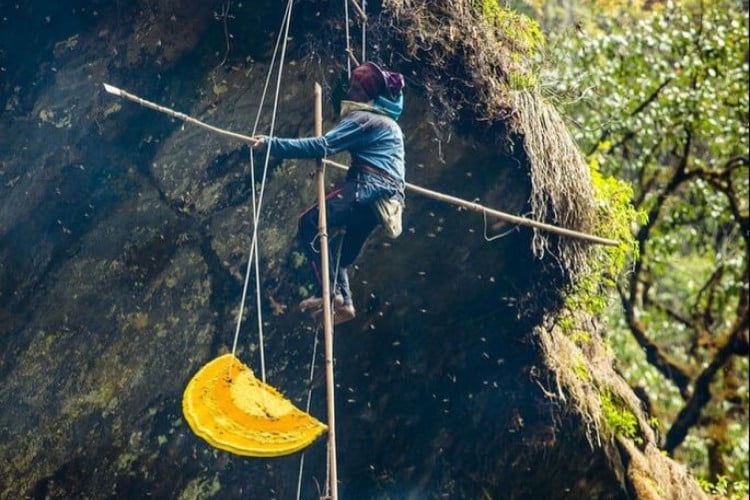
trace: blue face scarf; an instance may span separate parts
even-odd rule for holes
[[[402,113],[403,109],[403,93],[399,93],[395,98],[391,99],[381,95],[376,98],[373,105],[374,108],[394,120],[398,120]]]

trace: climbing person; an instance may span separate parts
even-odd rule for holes
[[[388,236],[395,238],[401,233],[401,217],[404,205],[405,174],[403,133],[397,122],[403,110],[403,75],[382,69],[374,63],[367,62],[353,69],[349,83],[348,99],[341,102],[340,120],[326,135],[304,138],[283,138],[267,136],[255,136],[251,148],[263,153],[268,146],[270,155],[277,158],[324,158],[347,150],[352,158],[344,183],[326,195],[326,211],[329,237],[329,260],[334,322],[338,324],[353,319],[356,315],[347,270],[357,257],[368,239],[378,226],[382,226]],[[316,204],[301,215],[299,222],[298,237],[312,266],[317,286],[316,294],[300,303],[300,310],[319,313],[323,307],[321,276],[318,266],[319,250],[318,206]]]

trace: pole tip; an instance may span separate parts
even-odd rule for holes
[[[103,83],[105,89],[108,93],[113,94],[119,96],[121,95],[121,90],[116,87],[113,86],[106,83]]]

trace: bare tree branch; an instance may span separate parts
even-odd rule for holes
[[[698,332],[710,330],[714,320],[712,313],[716,290],[719,285],[724,274],[725,266],[719,265],[712,273],[708,280],[699,291],[696,297],[695,304],[693,308],[694,312],[695,327]],[[709,297],[705,300],[705,304],[701,305],[703,298],[707,293]]]
[[[642,112],[659,97],[660,93],[673,81],[674,77],[669,77],[663,82],[640,104],[628,115],[631,117],[636,116]],[[593,154],[600,143],[607,139],[611,134],[611,130],[608,129],[603,131],[598,140],[592,145],[592,149],[588,151],[587,155]],[[618,147],[626,142],[636,135],[635,131],[630,131],[617,143]]]
[[[670,180],[658,194],[655,202],[649,213],[649,218],[637,233],[636,238],[639,248],[639,257],[634,264],[634,271],[631,277],[627,293],[620,289],[620,296],[628,326],[635,339],[645,351],[648,362],[652,365],[677,386],[683,398],[687,399],[689,395],[691,378],[688,370],[670,357],[655,343],[647,335],[645,326],[638,320],[636,311],[637,305],[645,303],[643,289],[640,285],[645,283],[643,277],[647,246],[646,245],[651,232],[657,223],[663,206],[667,200],[689,176],[686,170],[692,141],[692,132],[688,128],[686,141],[683,145],[679,161],[673,170]]]
[[[712,395],[710,386],[717,372],[726,365],[729,360],[735,353],[739,344],[743,343],[742,337],[746,335],[749,324],[747,315],[740,317],[730,334],[726,336],[723,343],[710,363],[695,381],[693,394],[680,412],[666,436],[665,449],[671,455],[677,447],[681,445],[690,429],[699,422],[702,410],[711,399]]]
[[[631,299],[622,292],[620,294],[621,300],[625,313],[626,321],[632,334],[643,350],[649,363],[653,366],[669,380],[675,383],[684,399],[688,399],[691,379],[688,369],[672,358],[650,339],[646,333],[646,329],[642,322],[637,319],[635,307]]]
[[[677,322],[688,328],[694,328],[693,322],[688,319],[684,317],[678,312],[669,307],[664,304],[657,302],[649,301],[649,305],[651,305],[671,318]]]

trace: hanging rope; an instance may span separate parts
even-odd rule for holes
[[[262,379],[265,383],[265,369],[262,312],[259,266],[258,232],[260,213],[270,159],[270,148],[266,148],[266,152],[262,179],[256,208],[255,198],[254,158],[251,153],[251,182],[253,186],[253,215],[254,227],[250,255],[245,280],[233,347],[233,355],[238,341],[250,271],[254,257],[256,285],[256,306],[257,310]],[[253,129],[253,135],[256,134],[260,116],[273,67],[275,63],[280,40],[283,40],[278,72],[275,98],[269,135],[273,135],[277,111],[289,30],[291,22],[291,16],[293,0],[288,2],[279,37],[276,44],[259,109]],[[331,474],[329,464],[327,474],[326,493],[328,497],[332,481],[334,485],[331,498],[336,499],[337,495],[335,473]],[[302,479],[304,471],[304,453],[300,458],[297,495],[298,500],[301,494]],[[317,337],[316,335],[310,367],[310,384],[313,380],[317,347]],[[312,395],[312,384],[310,387],[305,411],[309,413]],[[327,458],[327,464],[332,463],[330,449]],[[328,431],[333,432],[333,423]],[[329,439],[329,450],[332,443]]]
[[[349,0],[344,0],[345,27],[346,47],[345,51],[347,55],[347,72],[349,78],[351,78],[352,64],[358,67],[360,63],[355,56],[351,44],[349,7]],[[366,4],[366,0],[362,0],[362,7],[355,0],[351,0],[353,6],[362,21],[361,30],[361,62],[367,61],[367,25]]]
[[[346,49],[347,57],[347,72],[348,78],[351,78],[352,67],[352,61],[353,55],[350,43],[349,18],[349,7],[348,9],[349,0],[344,0],[345,24]]]
[[[483,232],[485,241],[491,242],[499,239],[503,238],[513,232],[518,230],[518,224],[509,229],[499,234],[491,236],[488,235],[488,228],[487,211],[486,209],[482,211],[483,215]]]
[[[361,12],[362,20],[362,25],[361,29],[362,35],[362,62],[367,61],[367,25],[366,4],[366,0],[362,0],[362,8]]]
[[[313,389],[312,384],[315,372],[315,360],[319,341],[318,338],[320,330],[318,327],[315,332],[312,356],[312,360],[310,364],[310,368],[308,386],[308,391],[305,409],[305,412],[309,414],[311,409],[312,393]],[[303,474],[305,453],[301,454],[298,474],[297,491],[296,499],[300,500],[301,496],[302,480]]]
[[[261,371],[261,380],[266,383],[265,354],[262,313],[260,272],[259,268],[258,233],[259,222],[268,169],[270,162],[270,151],[266,151],[262,178],[256,204],[254,156],[250,154],[251,183],[253,187],[252,205],[253,215],[253,231],[250,251],[241,298],[232,350],[233,357],[236,353],[250,277],[250,272],[254,262],[255,271],[256,303]],[[269,135],[273,135],[278,106],[283,68],[286,51],[293,1],[289,0],[281,25],[267,76],[253,129],[253,136],[256,133],[276,59],[281,45],[281,53]]]

